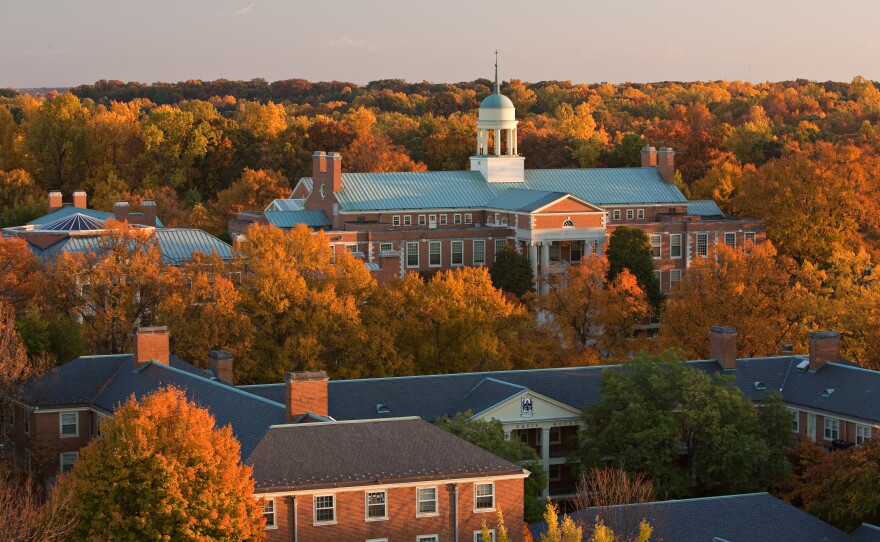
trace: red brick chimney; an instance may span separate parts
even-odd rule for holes
[[[840,334],[835,331],[824,331],[822,332],[811,332],[809,335],[809,371],[815,371],[827,362],[840,362]]]
[[[342,188],[341,182],[342,158],[340,154],[335,152],[331,152],[327,154],[327,173],[329,177],[329,183],[333,191],[338,193]]]
[[[87,196],[86,192],[82,191],[75,191],[73,194],[73,207],[80,209],[87,209]]]
[[[63,207],[62,194],[60,191],[50,191],[48,195],[48,204],[49,212],[53,212],[58,210]]]
[[[710,328],[710,359],[717,359],[724,369],[736,369],[737,365],[737,332],[735,328],[724,326],[714,326]]]
[[[641,167],[657,167],[657,153],[656,148],[650,146],[646,146],[641,149]]]
[[[322,175],[319,174],[327,172],[326,153],[322,151],[315,151],[313,154],[313,170],[312,175],[314,180]]]
[[[660,175],[667,184],[674,184],[675,167],[674,166],[674,157],[675,153],[671,148],[665,147],[661,147],[658,152],[657,157],[657,161]]]
[[[304,372],[290,372],[286,374],[286,415],[288,423],[297,416],[309,412],[323,416],[329,416],[328,399],[328,377],[326,371],[306,371]]]
[[[134,356],[135,366],[139,367],[151,361],[169,365],[169,334],[167,326],[138,327],[134,329]]]
[[[155,201],[149,200],[141,202],[140,208],[142,215],[142,225],[147,226],[155,227],[157,223],[157,209]]]
[[[208,368],[212,370],[217,378],[229,384],[234,385],[233,365],[234,359],[230,352],[223,350],[210,350],[208,353]]]
[[[113,208],[114,216],[115,220],[122,222],[128,221],[129,213],[130,210],[128,201],[118,201],[114,203]]]

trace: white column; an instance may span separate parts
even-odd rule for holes
[[[512,156],[516,156],[518,151],[517,146],[517,129],[515,128],[511,131],[513,132],[512,143]]]
[[[501,130],[496,128],[495,133],[495,145],[494,154],[497,156],[501,154]]]
[[[513,130],[509,129],[507,131],[507,153],[505,154],[512,156],[513,154],[512,150],[513,148],[513,139],[512,134],[513,136]]]
[[[546,241],[541,244],[541,256],[540,260],[541,268],[541,275],[542,279],[541,284],[541,293],[546,293],[550,290],[546,280],[549,278],[549,250],[550,242]]]
[[[538,273],[538,248],[536,244],[530,242],[529,247],[529,257],[532,269],[533,278],[536,292],[538,291],[538,286],[540,283]]]
[[[477,149],[476,154],[479,155],[481,154],[482,140],[482,130],[478,129],[477,134]]]
[[[546,473],[548,474],[548,481],[549,479],[550,453],[550,428],[548,427],[541,428],[542,433],[541,454],[542,464]],[[543,498],[549,496],[549,480],[547,485],[542,493]]]

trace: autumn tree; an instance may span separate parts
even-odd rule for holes
[[[548,500],[543,515],[546,530],[540,534],[540,538],[541,542],[582,542],[583,538],[583,529],[577,525],[571,517],[566,514],[560,522],[559,517],[559,511],[557,506]]]
[[[641,472],[652,479],[658,492],[672,497],[700,496],[759,490],[783,474],[777,461],[781,454],[779,447],[790,445],[794,437],[789,428],[774,423],[771,429],[761,428],[761,420],[752,402],[744,396],[731,377],[720,375],[713,376],[679,361],[675,354],[669,352],[657,357],[640,356],[617,369],[605,371],[602,376],[599,401],[585,408],[583,418],[585,429],[581,440],[580,459],[582,468],[588,469],[612,457],[613,464],[630,472]],[[787,414],[782,400],[768,400],[760,409],[777,410],[776,420]]]
[[[39,189],[31,176],[27,171],[20,169],[6,171],[0,171],[0,211],[0,226],[5,227],[15,226],[24,224],[44,214],[47,209],[44,193]]]
[[[0,531],[7,542],[65,542],[69,539],[76,525],[77,518],[71,509],[72,495],[66,480],[62,480],[45,495],[31,480],[27,479],[17,485],[0,472]]]
[[[110,418],[102,422],[103,439],[94,439],[84,448],[72,474],[74,490],[73,507],[79,519],[77,535],[84,539],[112,539],[116,540],[157,539],[187,541],[216,540],[264,540],[262,508],[253,495],[254,485],[250,468],[241,464],[239,443],[235,439],[229,426],[218,428],[207,410],[197,407],[182,391],[169,387],[136,400],[134,396]]]
[[[55,98],[45,100],[34,113],[27,123],[25,144],[33,172],[41,187],[46,190],[77,187],[84,174],[82,157],[85,149],[87,115],[79,99],[71,93],[66,93]]]
[[[659,282],[654,273],[653,257],[647,233],[640,229],[631,227],[623,226],[614,229],[610,236],[606,253],[608,261],[608,279],[613,281],[615,277],[625,269],[634,275],[639,286],[646,295],[654,311],[658,310],[663,299]]]
[[[14,237],[0,237],[0,300],[11,303],[18,308],[22,307],[35,292],[35,281],[40,275],[40,265],[38,259],[29,248],[25,240]]]
[[[287,198],[290,194],[291,188],[289,180],[283,176],[280,172],[268,170],[257,170],[245,169],[240,178],[233,183],[230,187],[218,193],[216,202],[212,206],[212,212],[216,218],[216,222],[211,230],[216,233],[226,229],[228,219],[233,218],[237,212],[246,211],[262,210],[275,199]]]

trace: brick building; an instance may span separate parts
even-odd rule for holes
[[[707,257],[712,246],[721,243],[737,247],[765,240],[764,221],[725,216],[713,201],[688,201],[674,183],[674,150],[667,148],[644,147],[641,168],[538,170],[525,170],[523,157],[517,154],[517,123],[513,103],[499,92],[496,68],[495,90],[480,106],[475,151],[468,171],[366,173],[343,173],[342,157],[336,152],[314,152],[312,176],[298,180],[289,200],[276,200],[263,212],[240,213],[228,224],[232,236],[244,235],[249,224],[262,223],[289,229],[299,224],[326,231],[334,251],[346,250],[363,259],[380,280],[401,276],[407,272],[426,272],[457,267],[491,265],[497,252],[508,245],[529,256],[536,279],[565,276],[567,268],[591,253],[603,253],[609,236],[619,226],[637,227],[648,233],[662,290],[667,292],[694,258]]]

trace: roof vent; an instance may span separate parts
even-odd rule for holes
[[[788,343],[790,344],[786,344],[782,345],[781,350],[781,354],[792,354],[793,352],[793,344]]]
[[[809,360],[807,359],[803,359],[797,366],[797,370],[804,372],[809,368]]]
[[[755,381],[754,384],[754,388],[757,390],[766,390],[767,388],[765,383],[760,381]]]
[[[834,393],[835,389],[833,388],[827,388],[823,391],[822,396],[825,397],[829,397]]]
[[[381,403],[377,403],[376,408],[376,412],[379,414],[390,414],[390,410],[388,407]]]

